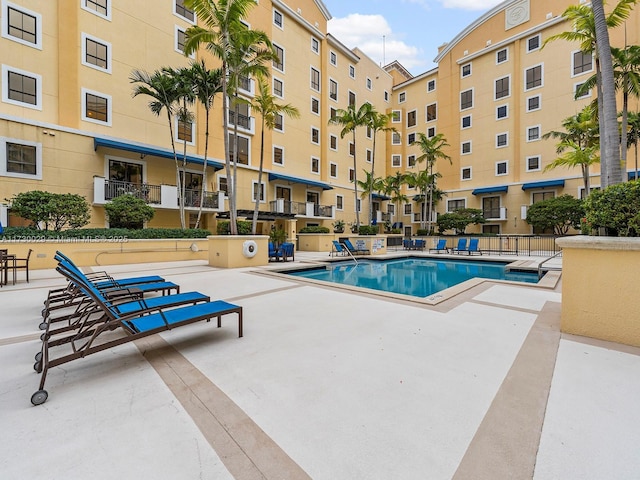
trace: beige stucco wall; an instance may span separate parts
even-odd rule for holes
[[[237,236],[208,236],[209,265],[216,267],[223,268],[257,267],[268,264],[268,236],[248,236],[241,235]],[[255,242],[257,248],[254,256],[252,257],[245,255],[245,248],[248,242]]]
[[[563,250],[563,285],[561,319],[561,328],[562,332],[636,346],[640,346],[640,312],[637,305],[637,292],[636,285],[640,260],[640,238],[623,238],[579,236],[561,238],[556,241]]]

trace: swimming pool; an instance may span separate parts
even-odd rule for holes
[[[466,260],[451,260],[424,258],[405,258],[390,260],[360,260],[357,265],[353,262],[340,262],[325,266],[282,273],[305,278],[419,297],[425,297],[477,277],[492,279],[534,283],[539,281],[537,272],[507,271],[508,263]]]

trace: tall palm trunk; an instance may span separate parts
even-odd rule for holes
[[[369,218],[370,224],[373,224],[373,182],[375,171],[375,161],[376,141],[377,131],[378,130],[374,131],[373,142],[372,148],[373,148],[372,156],[371,173],[371,178],[370,176],[371,183],[369,191]]]
[[[203,178],[200,195],[200,201],[197,219],[196,221],[195,228],[199,228],[201,220],[205,197],[205,187],[207,184],[207,160],[209,137],[209,120],[210,108],[205,107],[205,139],[204,156],[202,174],[202,178]]]
[[[264,154],[264,136],[265,124],[264,113],[262,117],[261,128],[261,137],[260,156],[258,176],[258,191],[256,194],[252,223],[252,234],[255,235],[257,228],[257,223],[259,211],[259,206],[261,198],[261,191],[262,193],[261,185],[263,172]]]
[[[228,119],[228,112],[229,108],[227,94],[227,66],[226,62],[223,62],[222,69],[222,78],[223,106],[222,110],[223,116],[223,121],[225,160],[225,170],[227,177],[227,192],[229,207],[229,222],[230,220],[229,230],[231,235],[237,235],[237,225],[235,201],[235,193],[232,180],[232,175],[230,161],[229,130]]]
[[[354,166],[354,189],[355,201],[354,203],[355,207],[356,221],[356,225],[359,231],[360,223],[360,219],[358,205],[358,193],[357,178],[357,174],[356,151],[357,153],[356,144],[356,133],[354,128],[353,132],[354,158],[353,162]]]
[[[171,112],[167,108],[167,114],[172,148],[176,170],[177,180],[176,178],[178,192],[182,191],[182,182],[181,180],[179,163],[176,149],[175,145],[173,125],[173,120]],[[183,208],[182,201],[180,206],[179,204],[179,209],[181,224],[181,228],[185,230],[185,224],[183,212]]]

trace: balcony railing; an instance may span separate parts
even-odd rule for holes
[[[278,199],[269,203],[271,211],[308,217],[325,218],[333,218],[333,207],[329,206],[321,205],[310,202],[294,202],[282,199]]]
[[[202,190],[185,189],[185,208],[200,208],[201,199],[203,199],[202,208],[219,209],[220,206],[219,201],[220,196],[219,196],[218,192],[204,192],[204,197],[202,197]]]
[[[246,77],[243,76],[238,79],[238,88],[250,94],[253,94],[253,82],[250,78]]]
[[[237,126],[246,130],[252,130],[253,121],[253,117],[238,113],[238,117]],[[229,123],[234,126],[236,123],[235,121],[236,115],[234,111],[230,110],[229,113]]]
[[[105,180],[105,200],[111,200],[119,196],[126,194],[132,195],[144,201],[149,204],[161,204],[161,186],[157,185],[151,185],[144,183],[137,183],[115,180]]]

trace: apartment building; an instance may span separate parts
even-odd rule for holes
[[[484,15],[438,50],[437,68],[414,77],[396,61],[382,68],[357,48],[351,50],[326,31],[330,14],[321,0],[260,0],[246,20],[249,27],[267,32],[279,56],[270,66],[269,88],[281,103],[294,105],[300,111],[300,118],[280,117],[274,129],[265,131],[265,175],[258,186],[261,137],[261,117],[245,104],[227,114],[230,125],[238,128],[229,138],[237,144],[237,194],[239,215],[250,217],[256,196],[260,198],[260,231],[265,232],[274,224],[286,229],[291,238],[302,226],[329,225],[337,218],[353,223],[358,208],[363,223],[368,223],[368,198],[354,195],[354,180],[363,180],[374,164],[376,178],[418,170],[419,149],[410,145],[417,132],[445,135],[452,164],[439,160],[435,169],[442,174],[437,186],[448,193],[435,209],[438,214],[464,207],[482,208],[489,221],[477,230],[494,233],[532,233],[524,219],[529,204],[562,193],[582,196],[580,171],[567,169],[543,170],[556,156],[554,142],[542,140],[543,133],[560,128],[561,119],[576,113],[595,96],[574,100],[575,87],[595,72],[593,58],[578,51],[578,45],[558,40],[542,47],[546,38],[571,27],[559,15],[576,0],[506,1]],[[132,97],[131,73],[135,70],[152,72],[166,66],[178,68],[203,58],[212,69],[219,64],[203,49],[190,59],[182,54],[186,29],[199,21],[181,0],[158,0],[152,3],[114,0],[1,0],[0,54],[2,97],[0,104],[0,219],[3,225],[19,225],[21,220],[10,215],[10,197],[22,191],[36,190],[77,193],[86,197],[92,206],[91,226],[107,226],[104,204],[124,192],[144,198],[157,211],[149,226],[180,226],[176,170],[166,114],[153,115],[144,96]],[[178,170],[187,187],[184,222],[193,226],[200,206],[200,191],[205,190],[202,226],[214,230],[218,219],[228,217],[227,180],[224,168],[222,100],[217,97],[211,114],[209,147],[204,170],[205,109],[193,104],[194,122],[185,124],[171,118],[177,151],[186,153],[187,163]],[[374,153],[372,132],[363,128],[341,137],[341,127],[328,124],[337,109],[370,102],[377,111],[392,113],[394,133],[378,134]],[[408,201],[397,208],[385,195],[374,195],[374,220],[402,222],[404,233],[415,234],[420,225],[420,205],[413,200],[417,191],[405,188]],[[627,22],[626,42],[637,43],[638,13]],[[239,93],[250,101],[257,91],[256,79],[245,79]],[[624,30],[612,31],[613,44],[624,45]],[[592,185],[598,187],[597,166],[592,173]]]

